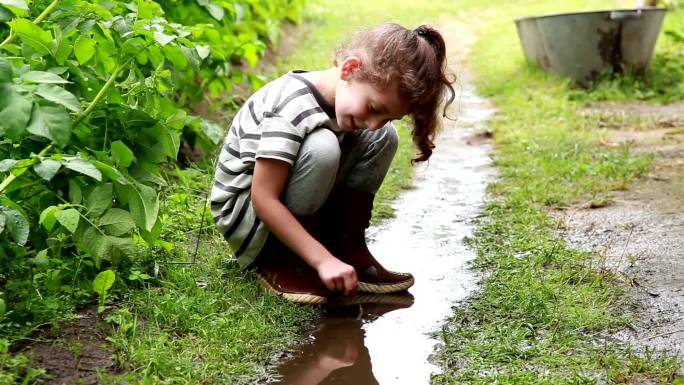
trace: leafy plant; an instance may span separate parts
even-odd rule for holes
[[[106,296],[108,291],[112,286],[115,281],[116,275],[112,270],[106,270],[101,272],[97,275],[93,281],[93,290],[99,295],[99,299],[98,312],[101,313],[105,310],[105,304]]]
[[[301,0],[273,2],[257,1],[187,2],[86,0],[0,0],[0,57],[0,290],[4,290],[7,312],[0,319],[0,327],[20,334],[32,325],[56,317],[61,307],[91,299],[90,283],[99,270],[125,272],[135,267],[139,248],[171,245],[158,239],[164,221],[159,217],[160,189],[167,184],[164,170],[176,161],[183,130],[193,130],[214,145],[222,139],[223,131],[217,125],[189,114],[190,105],[202,98],[204,89],[226,90],[227,82],[216,88],[209,84],[217,77],[231,82],[243,76],[237,63],[244,59],[252,63],[270,37],[259,23],[276,24],[286,15],[270,4],[299,4]],[[234,19],[214,17],[215,23],[192,24],[192,18],[177,20],[176,6],[193,12],[218,12],[216,7],[242,10],[240,22],[229,28]],[[219,39],[208,39],[221,27]]]

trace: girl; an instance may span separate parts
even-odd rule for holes
[[[409,30],[397,24],[387,23],[357,34],[348,45],[337,51],[333,68],[312,72],[295,70],[269,83],[252,95],[237,113],[227,134],[220,155],[211,193],[211,210],[217,227],[227,240],[241,267],[254,269],[268,289],[294,302],[321,304],[337,291],[352,296],[355,292],[388,293],[406,290],[415,283],[412,274],[387,271],[371,254],[366,246],[364,233],[369,224],[374,196],[384,179],[397,148],[398,138],[391,121],[410,114],[414,125],[412,136],[420,154],[413,161],[428,161],[434,147],[433,140],[438,124],[438,108],[446,89],[453,90],[446,76],[445,45],[442,36],[434,29],[425,25]]]

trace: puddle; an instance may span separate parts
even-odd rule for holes
[[[489,146],[483,139],[484,122],[493,112],[486,102],[474,94],[473,88],[467,85],[459,101],[458,122],[445,121],[445,127],[437,140],[437,147],[428,165],[418,165],[414,181],[416,188],[402,193],[394,203],[397,217],[368,231],[369,247],[378,260],[391,270],[412,272],[417,282],[407,293],[396,295],[372,295],[352,299],[357,304],[328,306],[311,337],[310,342],[300,346],[291,358],[286,359],[278,369],[282,379],[271,384],[285,385],[346,384],[420,385],[430,383],[431,374],[439,372],[439,368],[428,361],[439,341],[431,336],[451,313],[451,308],[476,288],[476,276],[468,270],[467,263],[474,258],[474,251],[465,245],[463,238],[472,234],[474,218],[478,216],[484,202],[486,185],[493,171],[490,167]]]

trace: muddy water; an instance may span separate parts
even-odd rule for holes
[[[405,294],[359,296],[327,307],[309,342],[299,347],[292,357],[284,360],[279,369],[282,378],[273,384],[307,385],[318,384],[353,384],[414,385],[429,384],[431,375],[440,370],[428,361],[438,341],[431,335],[451,313],[451,307],[468,295],[476,287],[476,276],[467,269],[467,263],[474,258],[474,252],[464,244],[464,237],[473,234],[473,220],[481,212],[487,180],[492,174],[486,141],[482,134],[485,121],[494,111],[467,86],[456,107],[457,122],[448,121],[437,141],[437,148],[428,165],[419,165],[416,171],[415,188],[404,193],[395,202],[396,218],[368,231],[371,252],[390,270],[413,272],[417,283]]]

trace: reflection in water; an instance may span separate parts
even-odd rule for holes
[[[492,173],[488,151],[489,147],[482,132],[485,120],[494,112],[485,101],[475,95],[471,86],[466,85],[460,103],[462,109],[457,123],[448,122],[437,140],[437,147],[428,165],[416,167],[415,188],[405,192],[393,203],[397,217],[368,230],[371,252],[387,269],[412,272],[417,282],[410,290],[416,301],[401,301],[402,296],[395,295],[387,296],[377,295],[373,298],[354,297],[359,304],[329,307],[314,335],[313,343],[303,346],[294,359],[284,362],[279,370],[283,378],[278,384],[304,385],[331,384],[365,385],[370,384],[395,385],[429,385],[431,374],[440,370],[428,360],[438,342],[431,336],[451,313],[451,308],[456,302],[465,298],[476,286],[476,277],[467,268],[467,263],[475,257],[464,241],[464,237],[472,235],[473,219],[480,215],[488,178]]]
[[[283,385],[347,384],[372,385],[379,384],[373,374],[370,356],[364,342],[363,324],[370,322],[391,311],[411,306],[414,300],[412,294],[404,293],[395,295],[360,295],[349,299],[343,298],[336,302],[332,302],[324,309],[324,313],[312,335],[313,341],[301,347],[297,357],[284,363],[279,370],[284,379],[274,384]]]

